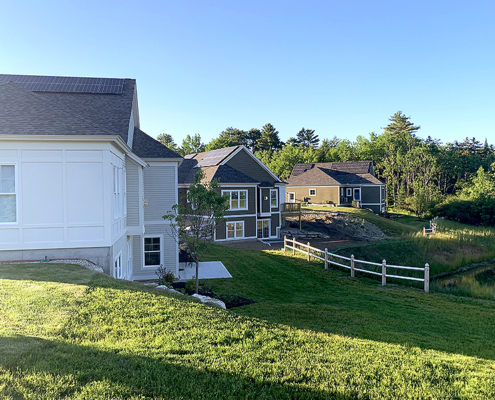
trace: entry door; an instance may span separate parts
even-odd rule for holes
[[[257,237],[260,238],[269,238],[270,236],[270,220],[258,220],[257,223]]]
[[[114,262],[115,276],[118,279],[122,279],[122,255],[120,254],[115,260]]]
[[[289,203],[295,203],[295,192],[290,192],[288,193],[289,199]]]

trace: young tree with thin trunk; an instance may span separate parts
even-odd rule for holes
[[[186,205],[180,203],[173,206],[171,211],[162,217],[169,221],[174,237],[177,241],[186,243],[187,247],[187,252],[194,261],[196,265],[196,293],[198,293],[199,283],[199,264],[213,240],[214,229],[219,225],[225,223],[225,211],[229,209],[228,195],[221,196],[217,191],[218,183],[216,180],[209,182],[204,182],[205,174],[200,170],[194,175],[194,183],[190,185],[186,197],[187,202]]]

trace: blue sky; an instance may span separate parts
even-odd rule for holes
[[[316,130],[321,139],[335,136],[352,140],[373,131],[379,133],[393,113],[400,110],[420,126],[419,137],[432,136],[446,142],[472,137],[495,144],[495,126],[492,121],[495,108],[495,1],[366,1],[362,0],[320,1],[132,1],[22,1],[3,0],[0,30],[0,72],[19,74],[137,78],[142,129],[154,137],[163,132],[171,134],[179,144],[187,134],[199,133],[206,144],[228,126],[247,130],[271,122],[278,130],[283,141],[294,135],[303,127]]]

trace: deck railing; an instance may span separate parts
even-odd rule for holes
[[[424,291],[428,294],[430,277],[429,264],[425,263],[425,268],[394,265],[388,265],[384,259],[381,264],[357,259],[352,254],[351,257],[347,257],[328,252],[328,249],[322,250],[311,246],[309,242],[306,244],[297,242],[295,238],[289,239],[284,235],[284,251],[291,249],[294,256],[296,251],[306,254],[308,263],[312,258],[324,261],[325,270],[330,265],[335,265],[350,270],[351,277],[355,277],[356,271],[377,276],[381,276],[382,285],[386,285],[388,278],[400,279],[420,282],[424,282]],[[391,270],[401,270],[420,271],[424,274],[422,278],[387,273]],[[365,265],[373,266],[380,271],[374,271],[369,269],[365,269]]]
[[[281,206],[281,212],[288,213],[297,213],[301,212],[301,203],[282,203]]]

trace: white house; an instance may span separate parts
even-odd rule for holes
[[[76,258],[89,259],[104,268],[105,272],[115,277],[132,280],[156,278],[155,270],[161,264],[178,276],[178,247],[167,222],[161,217],[178,202],[177,185],[177,172],[183,158],[140,130],[136,83],[134,79],[114,79],[5,75],[0,75],[0,261]]]

